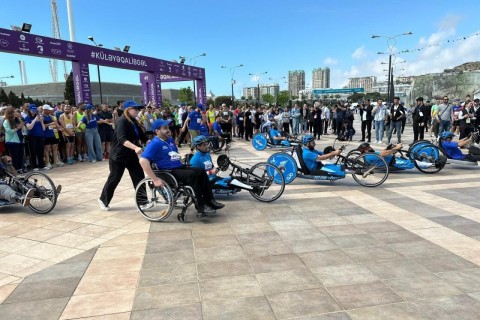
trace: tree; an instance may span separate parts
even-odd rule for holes
[[[228,106],[229,106],[233,103],[232,102],[231,96],[217,96],[215,99],[215,106],[220,106],[224,103]]]
[[[188,88],[180,88],[178,96],[178,99],[182,102],[184,102],[190,105],[193,104],[194,101],[193,96],[193,92],[190,87],[186,87]]]
[[[211,98],[210,97],[207,101],[207,105],[214,105],[215,101]]]
[[[21,105],[21,101],[19,97],[14,93],[11,90],[8,95],[8,101],[12,106],[17,107]]]
[[[0,103],[3,102],[8,103],[9,101],[9,99],[7,95],[3,89],[1,89],[0,92]]]
[[[241,100],[245,100],[245,96],[241,96]]]
[[[277,104],[281,106],[283,106],[285,104],[289,101],[289,94],[288,90],[281,90],[283,91],[279,91],[279,93],[277,95]]]
[[[73,72],[70,72],[70,73],[66,80],[65,84],[64,99],[69,101],[70,104],[76,104],[75,98],[74,87],[73,76]]]
[[[250,94],[248,97],[248,100],[252,100],[253,98],[252,94],[251,96]]]
[[[263,102],[270,104],[271,104],[275,101],[275,97],[272,95],[268,93],[261,95],[261,97]]]

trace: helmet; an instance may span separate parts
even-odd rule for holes
[[[440,136],[441,139],[453,138],[454,137],[454,133],[453,133],[450,131],[445,131],[441,133]]]
[[[314,139],[313,135],[308,134],[304,136],[303,136],[302,140],[302,144],[305,145],[306,145],[310,142],[315,140]]]
[[[361,144],[357,147],[357,150],[362,153],[369,152],[373,150],[370,145],[369,143],[365,142]]]
[[[209,142],[209,139],[206,137],[202,135],[200,135],[196,137],[193,140],[193,145],[196,147],[201,144],[207,142]]]
[[[328,154],[336,150],[335,149],[333,146],[327,146],[324,150],[324,152],[323,150],[324,155]]]

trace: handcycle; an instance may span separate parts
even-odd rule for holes
[[[445,166],[447,161],[447,157],[444,151],[440,148],[434,145],[415,142],[406,150],[402,149],[397,150],[394,154],[386,157],[386,162],[390,172],[395,172],[413,169],[414,168],[418,169],[421,173],[433,174],[442,170]],[[373,155],[374,150],[372,148],[368,149],[363,148],[361,144],[359,147],[348,152],[347,157],[351,158],[362,154]],[[392,149],[395,145],[389,144],[386,149]],[[395,155],[399,153],[399,157]]]
[[[367,158],[366,155],[358,155],[349,157],[342,154],[347,145],[343,145],[339,148],[343,152],[337,158],[333,166],[325,165],[318,170],[311,172],[306,166],[302,155],[303,151],[302,146],[298,144],[291,147],[290,151],[276,153],[269,157],[268,162],[277,166],[282,170],[286,185],[290,183],[297,177],[304,179],[323,181],[334,181],[345,178],[346,174],[351,174],[355,181],[363,186],[370,187],[374,187],[382,184],[387,178],[389,173],[389,169],[384,159],[379,156],[374,154]],[[329,150],[334,151],[334,146]]]
[[[256,134],[252,137],[252,144],[255,149],[259,151],[263,151],[267,148],[286,148],[290,147],[295,144],[301,144],[296,135],[291,135],[285,132],[285,140],[281,141],[277,144],[269,134],[267,130],[261,130],[263,131]]]
[[[61,185],[56,186],[50,178],[45,174],[41,172],[31,172],[24,175],[18,175],[14,174],[15,170],[10,170],[4,170],[5,174],[4,179],[7,185],[23,196],[26,194],[29,189],[34,189],[34,193],[29,203],[28,207],[34,212],[40,214],[46,214],[52,211],[56,205],[58,196],[61,191]],[[12,205],[16,204],[3,199],[0,202],[0,207]]]
[[[171,214],[174,208],[180,208],[181,212],[177,216],[178,221],[183,222],[189,222],[186,213],[188,209],[192,204],[196,204],[196,198],[193,190],[190,186],[179,183],[170,170],[159,170],[154,168],[154,173],[166,183],[161,187],[156,187],[150,178],[143,179],[137,186],[135,192],[136,205],[139,212],[147,219],[151,221],[165,221]],[[256,199],[263,202],[269,202],[274,201],[282,195],[285,187],[285,180],[280,169],[273,164],[264,162],[258,163],[249,168],[244,168],[231,161],[227,155],[220,155],[216,161],[221,171],[230,171],[229,175],[233,183],[223,186],[213,186],[211,191],[215,194],[222,194],[229,195],[234,194],[242,190],[247,190]]]

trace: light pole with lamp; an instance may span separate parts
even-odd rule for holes
[[[100,69],[98,63],[97,65],[97,70],[99,86],[100,99],[100,103],[103,104],[102,86],[101,85]],[[96,47],[103,47],[103,45],[101,44],[97,44],[95,41],[93,36],[88,36],[88,39],[94,43]]]
[[[0,80],[2,79],[13,78],[14,78],[14,75],[9,75],[11,76],[4,76],[0,77]],[[0,83],[0,87],[2,86],[2,82],[1,80]],[[3,83],[5,83],[5,87],[6,86],[6,82],[4,82]]]
[[[388,71],[389,69],[388,82],[388,95],[387,99],[389,103],[391,103],[393,99],[394,94],[393,81],[392,82],[393,77],[392,60],[392,55],[395,55],[394,50],[396,42],[396,38],[402,36],[407,35],[411,35],[414,33],[410,32],[407,32],[393,36],[372,35],[371,38],[386,38],[387,40],[387,47],[389,51],[388,53],[378,52],[378,54],[388,54],[389,56],[389,64]]]
[[[260,76],[261,75],[269,73],[266,71],[265,72],[256,74],[250,73],[248,74],[255,77],[256,77],[257,81],[257,107],[260,106],[260,88],[259,84]]]
[[[202,54],[192,57],[189,61],[190,65],[192,65],[192,61],[194,61],[194,67],[196,64],[196,58],[201,57],[207,56],[206,55],[206,53],[202,53]],[[195,106],[196,104],[196,80],[193,80],[193,87],[194,101]]]
[[[286,79],[285,75],[284,77],[278,78],[279,79],[269,78],[269,80],[273,80],[274,81],[274,85],[275,101],[275,106],[277,106],[278,93],[279,89],[279,85],[278,81],[284,79]],[[275,85],[278,86],[278,90],[275,90]]]
[[[228,68],[231,76],[231,92],[232,106],[234,109],[234,99],[235,101],[234,94],[234,87],[235,81],[233,78],[234,73],[236,68],[243,67],[243,64],[242,64],[232,67],[225,66],[221,66],[222,69],[224,69]]]

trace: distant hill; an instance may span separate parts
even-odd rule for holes
[[[477,62],[468,62],[461,65],[457,66],[453,68],[456,71],[469,71],[480,70],[480,61],[475,61]]]

